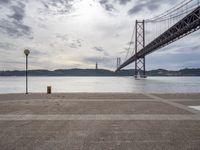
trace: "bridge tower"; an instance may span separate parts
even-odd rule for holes
[[[145,56],[141,58],[138,57],[137,54],[141,49],[145,47],[145,22],[144,20],[140,21],[136,20],[135,27],[135,54],[136,58],[135,65],[135,78],[137,78],[138,73],[139,73],[141,77],[145,78],[146,76],[145,60]]]

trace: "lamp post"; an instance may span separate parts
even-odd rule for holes
[[[26,50],[25,48],[24,53],[26,56],[26,94],[28,94],[28,56],[30,53],[30,52],[27,48]]]

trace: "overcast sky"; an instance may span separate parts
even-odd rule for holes
[[[48,69],[52,70],[56,69],[81,68],[94,68],[97,60],[100,68],[110,69],[114,70],[116,67],[116,58],[120,57],[124,58],[126,49],[130,40],[131,35],[136,19],[144,19],[152,17],[170,8],[175,4],[182,0],[0,0],[0,70],[14,70],[16,69],[23,70],[25,58],[23,50],[28,47],[31,51],[29,62],[31,69]],[[198,31],[166,47],[147,56],[147,70],[160,68],[171,69],[178,69],[188,67],[200,67],[200,32]],[[129,68],[134,66],[130,64]]]

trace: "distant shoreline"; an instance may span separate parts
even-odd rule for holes
[[[61,69],[52,71],[46,70],[29,70],[29,76],[48,77],[54,76],[59,77],[64,77],[62,76],[69,77],[77,77],[81,76],[90,77],[102,77],[127,76],[133,76],[134,74],[134,70],[131,69],[127,70],[122,70],[118,72],[102,69]],[[149,76],[169,76],[167,77],[174,76],[200,76],[200,68],[190,68],[192,69],[185,68],[187,69],[176,70],[178,71],[173,71],[169,70],[161,69],[146,71],[146,75]],[[13,70],[15,71],[0,71],[0,76],[25,76],[25,71]]]
[[[81,77],[92,77],[90,78],[94,77],[98,77],[96,78],[100,77],[103,78],[103,77],[107,78],[111,77],[109,78],[116,77],[134,77],[134,75],[124,76],[47,76],[49,75],[43,76],[44,75],[40,76],[39,75],[37,76],[33,76],[29,75],[29,77],[39,77],[37,78],[41,77],[45,77],[43,78],[48,77],[52,78],[51,77],[53,78],[54,77],[59,77],[57,78],[61,77],[59,78],[66,77],[70,77],[68,78],[73,77],[78,77],[76,78]],[[157,75],[151,76],[153,75],[147,75],[146,78],[151,77],[200,77],[200,75],[193,75],[183,76],[185,75],[179,76],[177,76],[173,75],[175,76],[163,75],[161,76]],[[7,78],[12,77],[22,77],[22,78],[26,76],[0,76],[0,78],[3,77],[9,77]]]

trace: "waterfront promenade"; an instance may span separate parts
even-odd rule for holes
[[[199,111],[188,106],[200,106],[200,93],[192,94],[144,94],[116,93],[67,93],[53,94],[49,95],[45,94],[35,94],[24,95],[26,94],[0,94],[0,150],[9,150],[13,149],[20,150],[108,150],[195,150],[199,150],[200,146],[200,111]]]

